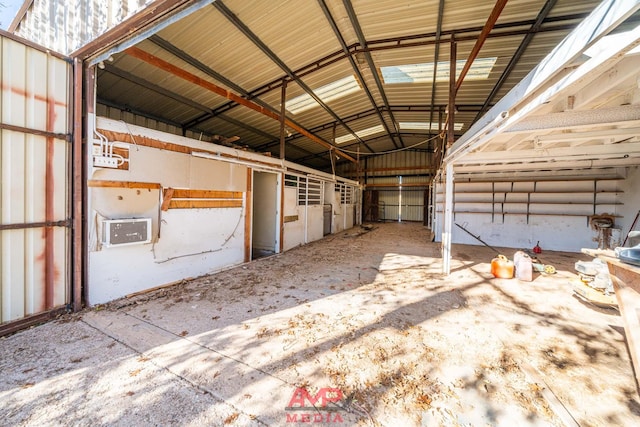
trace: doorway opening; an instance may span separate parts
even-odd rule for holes
[[[278,252],[279,243],[278,238],[278,206],[279,200],[278,193],[278,174],[270,172],[253,171],[253,192],[252,245],[252,259],[256,259],[272,255]]]

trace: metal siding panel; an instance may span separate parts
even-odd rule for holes
[[[44,137],[32,135],[24,135],[25,154],[23,167],[18,167],[12,172],[16,175],[22,175],[26,177],[25,188],[24,193],[14,196],[19,198],[21,205],[25,207],[28,211],[24,218],[12,222],[45,222],[45,182],[46,156],[46,141]],[[60,194],[66,194],[63,188]],[[14,141],[14,146],[18,146]],[[3,219],[2,223],[6,223]]]
[[[54,147],[53,152],[52,166],[54,171],[54,183],[53,191],[55,196],[54,200],[53,213],[54,218],[59,220],[66,219],[67,217],[69,194],[69,189],[67,172],[68,158],[68,143],[63,140],[53,140]]]
[[[68,268],[71,264],[67,261],[70,256],[70,251],[67,244],[70,236],[69,229],[65,227],[58,227],[54,229],[53,246],[54,244],[54,268],[53,305],[54,307],[63,305],[69,302],[71,296],[67,278],[69,275]]]
[[[152,3],[154,0],[131,1],[127,0],[112,0],[108,1],[100,0],[34,0],[16,30],[17,35],[57,52],[68,54],[91,41]]]
[[[399,198],[399,194],[398,190],[380,190],[379,193],[379,203],[381,206],[384,202],[384,208],[381,208],[380,217],[384,220],[392,220],[397,221],[399,212],[398,208]],[[384,209],[384,212],[381,210]]]
[[[24,247],[23,230],[2,230],[0,234],[2,237],[2,245],[1,249],[2,259],[1,265],[2,277],[2,312],[0,317],[3,322],[20,318],[24,316],[24,295],[23,284],[25,283],[24,270],[24,263],[20,262],[22,257],[25,252]]]
[[[25,58],[26,52],[25,47],[11,40],[3,39],[2,60],[3,58],[2,79],[3,88],[2,95],[2,115],[0,119],[3,123],[19,126],[24,126],[24,115],[26,100],[24,94],[26,90],[24,79],[25,73]]]
[[[402,188],[402,220],[411,221],[423,221],[424,192],[424,188]],[[403,177],[403,183],[406,181]]]
[[[57,221],[66,220],[68,215],[68,143],[64,140],[3,129],[0,133],[0,225],[40,223],[48,220]],[[0,322],[11,321],[65,304],[69,297],[69,249],[68,244],[69,232],[66,227],[52,227],[50,234],[42,227],[0,230]],[[67,61],[0,35],[0,60],[2,87],[0,98],[0,122],[37,131],[68,133],[68,103],[69,66]],[[47,289],[51,290],[50,299],[51,303],[47,306]],[[51,209],[52,217],[47,217],[47,209]],[[46,183],[49,168],[50,186]],[[50,198],[45,194],[49,188]]]
[[[48,86],[46,94],[54,106],[54,115],[52,125],[49,130],[54,132],[63,134],[68,132],[70,101],[69,92],[70,66],[64,61],[52,56],[48,55],[48,65],[47,69],[48,77]]]

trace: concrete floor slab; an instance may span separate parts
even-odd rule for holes
[[[537,275],[532,283],[492,278],[488,270],[493,253],[485,247],[454,245],[453,275],[440,276],[440,245],[428,241],[429,231],[418,224],[377,224],[373,231],[362,234],[357,228],[290,251],[220,273],[120,300],[0,340],[0,416],[13,425],[67,424],[152,425],[323,425],[520,425],[630,426],[640,424],[640,405],[618,312],[588,306],[572,296],[573,263],[585,255],[545,252],[542,258],[560,271],[554,276]],[[308,408],[315,398],[318,410]],[[516,249],[503,249],[508,256]]]

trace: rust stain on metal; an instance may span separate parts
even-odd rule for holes
[[[53,100],[50,99],[46,96],[41,95],[33,94],[23,89],[18,88],[10,86],[3,84],[1,87],[3,92],[10,92],[25,98],[26,99],[35,99],[39,101],[46,102],[47,105],[52,104],[55,106],[67,107],[67,103],[65,102]],[[47,130],[53,130],[48,128]]]

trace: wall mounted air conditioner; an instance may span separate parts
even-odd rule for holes
[[[135,219],[125,219],[103,220],[102,235],[102,244],[107,247],[151,243],[151,218],[137,218]]]

